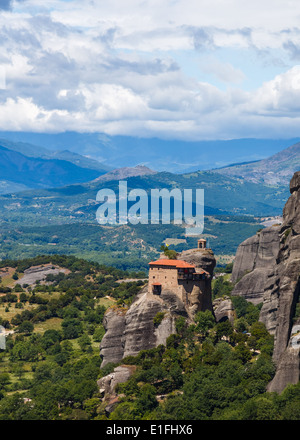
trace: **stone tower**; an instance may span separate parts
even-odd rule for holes
[[[205,249],[206,247],[206,239],[199,239],[198,242],[198,249]]]

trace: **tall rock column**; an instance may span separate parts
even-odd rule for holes
[[[291,383],[296,384],[299,380],[299,375],[300,367],[299,360],[300,344],[298,344],[300,331],[300,318],[295,318],[295,313],[296,305],[299,300],[300,282],[300,172],[296,172],[293,177],[290,184],[290,189],[291,195],[286,204],[283,211],[283,222],[281,230],[280,247],[277,259],[277,264],[272,278],[271,276],[271,285],[265,290],[265,297],[266,301],[262,310],[262,320],[264,321],[267,315],[277,315],[271,320],[276,322],[275,335],[275,343],[273,359],[277,366],[276,375],[269,385],[267,390],[281,392],[287,384]],[[273,296],[274,299],[270,301]]]
[[[290,183],[290,196],[283,210],[283,223],[279,226],[275,226],[264,229],[259,233],[243,242],[239,247],[235,259],[231,281],[236,282],[232,295],[238,295],[255,304],[262,302],[263,304],[260,314],[260,320],[265,324],[268,331],[274,335],[274,348],[273,359],[276,365],[276,372],[275,376],[268,386],[269,391],[281,392],[289,384],[295,384],[299,381],[300,317],[295,316],[296,306],[299,301],[300,278],[300,172],[296,172]]]
[[[189,312],[192,318],[193,318],[198,310],[209,310],[213,313],[212,296],[212,292],[211,283],[213,276],[213,272],[216,265],[216,262],[214,254],[212,250],[208,248],[197,248],[187,250],[180,253],[177,258],[195,266],[196,269],[202,269],[206,271],[209,275],[206,282],[201,291],[199,288],[194,288],[191,295],[191,302],[192,306]]]
[[[280,233],[280,227],[275,225],[259,231],[255,236],[249,238],[240,244],[237,251],[232,272],[231,281],[236,283],[232,293],[235,296],[243,296],[246,300],[256,304],[263,302],[264,291],[269,278],[273,273],[279,249]]]

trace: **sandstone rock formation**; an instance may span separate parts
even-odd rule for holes
[[[148,287],[145,287],[137,297],[125,314],[117,309],[108,310],[104,318],[104,325],[106,332],[101,342],[100,349],[100,354],[102,361],[101,368],[111,362],[116,363],[125,357],[131,355],[137,355],[139,351],[153,348],[161,344],[165,344],[167,338],[170,334],[175,333],[175,319],[176,315],[183,314],[187,317],[183,303],[171,292],[166,292],[160,296],[152,294],[148,292]],[[164,313],[163,319],[159,325],[155,326],[154,319],[158,312]]]
[[[183,260],[190,264],[194,265],[196,269],[202,269],[209,273],[210,277],[210,281],[206,284],[205,288],[205,292],[199,292],[199,288],[197,291],[196,285],[191,294],[190,298],[191,303],[191,307],[189,312],[192,319],[198,310],[209,310],[213,312],[212,299],[211,281],[213,277],[213,272],[216,265],[216,261],[213,253],[211,249],[207,248],[200,249],[198,248],[195,249],[191,249],[184,251],[176,257],[180,260]]]
[[[97,382],[99,389],[100,393],[104,398],[108,394],[111,396],[115,394],[115,388],[117,384],[126,382],[132,374],[135,368],[134,366],[121,365],[115,368],[113,372],[101,378]]]
[[[98,384],[100,394],[105,406],[105,411],[108,415],[113,411],[115,407],[119,402],[119,397],[115,391],[116,387],[118,384],[126,382],[134,372],[136,367],[127,365],[122,365],[115,368],[113,372],[103,377],[97,381],[97,386]]]
[[[212,250],[208,248],[201,249],[195,248],[197,249],[191,249],[183,251],[179,254],[177,258],[191,264],[195,265],[196,268],[201,268],[208,272],[212,277],[213,271],[216,265],[216,261]]]
[[[250,300],[255,297],[255,301],[262,297],[263,303],[259,319],[264,322],[269,332],[274,335],[275,341],[273,358],[276,365],[276,375],[269,385],[267,390],[281,392],[289,383],[296,384],[299,380],[300,317],[295,317],[296,305],[299,301],[300,281],[300,172],[296,172],[293,177],[290,184],[291,195],[286,204],[283,211],[283,222],[280,227],[268,228],[260,233],[260,238],[253,237],[242,244],[237,254],[234,266],[233,280],[237,279],[245,270],[251,270],[237,284],[234,290],[234,294],[239,294]],[[255,280],[256,276],[261,278],[254,283],[251,289],[251,280]],[[244,250],[250,245],[248,252]],[[266,275],[261,274],[265,269]]]
[[[232,272],[231,281],[236,283],[231,295],[236,295],[243,296],[246,300],[256,304],[263,302],[264,291],[268,278],[274,267],[279,249],[279,240],[280,226],[272,226],[262,230],[254,236],[244,241],[238,248],[235,259]]]
[[[175,332],[174,317],[169,308],[161,296],[153,295],[147,291],[144,291],[133,303],[126,314],[125,324],[125,328],[122,341],[123,341],[124,351],[123,356],[136,355],[142,350],[152,348],[165,343],[167,338],[170,334]],[[158,312],[165,313],[164,317],[159,325],[155,328],[154,319]]]
[[[214,313],[216,320],[216,322],[221,322],[228,319],[232,324],[236,316],[232,302],[229,298],[223,297],[225,298],[217,298],[213,301]]]
[[[296,326],[300,320],[295,318],[295,313],[296,305],[299,300],[300,282],[300,172],[296,172],[291,180],[290,189],[291,195],[286,204],[283,211],[283,223],[281,228],[280,247],[274,272],[266,289],[265,294],[265,299],[262,311],[261,318],[269,328],[271,323],[276,322],[275,333],[275,337],[274,360],[277,366],[276,374],[268,389],[271,391],[281,391],[289,383],[297,383],[299,380],[299,351],[300,345],[294,343],[295,337],[293,333],[293,321]]]
[[[25,284],[32,285],[36,283],[37,281],[44,282],[46,279],[47,275],[57,275],[60,273],[69,273],[69,270],[50,264],[51,265],[34,266],[24,270],[24,276],[19,280],[17,280],[15,284],[20,283],[23,285]]]
[[[103,324],[106,332],[101,342],[100,349],[100,355],[104,360],[102,363],[102,367],[109,363],[117,363],[123,358],[124,348],[122,344],[122,339],[125,328],[125,314],[123,310],[114,308],[110,308],[105,314]]]

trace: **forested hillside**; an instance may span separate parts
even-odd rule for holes
[[[53,255],[57,254],[72,255],[125,270],[148,270],[148,262],[159,256],[159,250],[163,242],[167,241],[171,248],[179,252],[186,249],[197,247],[197,237],[185,237],[183,227],[175,225],[125,225],[113,227],[109,226],[101,226],[96,224],[72,223],[73,224],[38,226],[32,226],[10,225],[4,224],[0,232],[0,258],[21,259],[46,254]],[[246,216],[215,216],[206,218],[204,233],[208,240],[216,255],[234,255],[238,244],[262,227],[258,219]]]

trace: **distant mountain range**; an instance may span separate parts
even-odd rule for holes
[[[27,190],[34,190],[24,193],[15,194],[11,200],[13,206],[16,201],[23,207],[23,212],[32,212],[30,200],[38,200],[39,212],[46,219],[50,212],[56,217],[74,215],[78,219],[78,212],[91,214],[90,222],[94,220],[95,197],[98,190],[107,186],[118,191],[118,180],[128,179],[128,189],[139,188],[147,190],[154,188],[204,188],[205,194],[206,214],[230,213],[234,214],[271,215],[280,213],[288,194],[288,183],[294,172],[300,169],[300,143],[297,143],[270,157],[259,161],[243,163],[206,171],[199,171],[177,174],[167,171],[157,171],[143,165],[132,167],[123,167],[111,170],[97,161],[66,150],[62,151],[53,151],[26,143],[0,140],[0,193],[5,194]],[[4,205],[13,214],[9,196],[6,196]],[[51,206],[47,205],[47,200],[51,201]],[[190,152],[186,149],[184,157]],[[163,150],[160,155],[165,158]]]
[[[143,189],[149,194],[151,189],[174,188],[195,190],[200,188],[204,188],[205,215],[243,215],[262,216],[279,215],[285,202],[289,195],[289,186],[279,186],[275,188],[268,185],[249,182],[234,177],[230,177],[211,172],[202,171],[180,175],[164,172],[154,172],[143,167],[143,170],[120,169],[117,174],[112,173],[85,183],[69,185],[62,187],[43,189],[38,189],[12,194],[0,195],[0,222],[34,225],[61,224],[79,222],[96,224],[96,211],[99,204],[96,200],[97,193],[100,189],[109,188],[113,190],[118,197],[120,176],[126,180],[128,191],[132,189]],[[133,175],[137,173],[142,172],[142,175]]]
[[[214,170],[215,173],[230,177],[237,177],[250,182],[267,184],[272,185],[288,185],[293,173],[300,170],[300,143],[297,143],[266,159],[258,161],[240,164],[234,164],[230,166]]]
[[[143,165],[132,167],[125,166],[107,171],[107,167],[94,160],[69,151],[53,151],[30,144],[1,140],[0,148],[0,258],[17,258],[50,253],[74,254],[106,264],[112,264],[122,268],[133,267],[139,269],[147,267],[147,262],[155,256],[164,240],[173,238],[177,250],[196,246],[193,237],[184,237],[185,225],[126,225],[115,227],[97,225],[96,214],[99,204],[96,199],[97,192],[104,188],[113,189],[118,197],[119,181],[126,179],[128,189],[143,189],[149,194],[151,189],[204,189],[205,223],[204,233],[217,253],[228,255],[234,254],[238,244],[262,227],[261,217],[281,215],[283,207],[289,196],[289,185],[285,182],[299,166],[299,143],[267,159],[205,171],[201,170],[180,174],[152,169]],[[266,178],[271,170],[279,177],[276,182]],[[188,156],[189,150],[184,150],[184,157]],[[141,259],[141,251],[146,259]]]
[[[93,169],[99,171],[100,173],[107,172],[112,169],[106,166],[98,161],[94,159],[86,157],[68,150],[50,150],[41,146],[34,145],[29,143],[21,142],[13,142],[6,139],[0,138],[0,145],[5,148],[14,151],[18,152],[28,157],[39,158],[48,160],[53,159],[68,161],[81,168]]]
[[[101,133],[80,133],[76,132],[52,133],[6,132],[0,132],[0,138],[16,143],[20,142],[40,146],[47,150],[46,154],[56,151],[60,153],[65,150],[97,161],[112,169],[124,167],[134,167],[138,165],[144,165],[156,171],[166,171],[174,173],[186,173],[201,170],[209,170],[235,163],[239,163],[265,159],[300,141],[300,138],[284,139],[244,139],[199,141],[177,140],[123,136],[111,136]],[[90,165],[79,165],[90,169]]]
[[[9,141],[0,139],[0,193],[4,194],[6,193],[23,191],[27,189],[57,187],[77,183],[86,182],[94,179],[107,172],[108,168],[93,160],[68,151],[50,151],[44,148],[20,142],[16,143]]]

